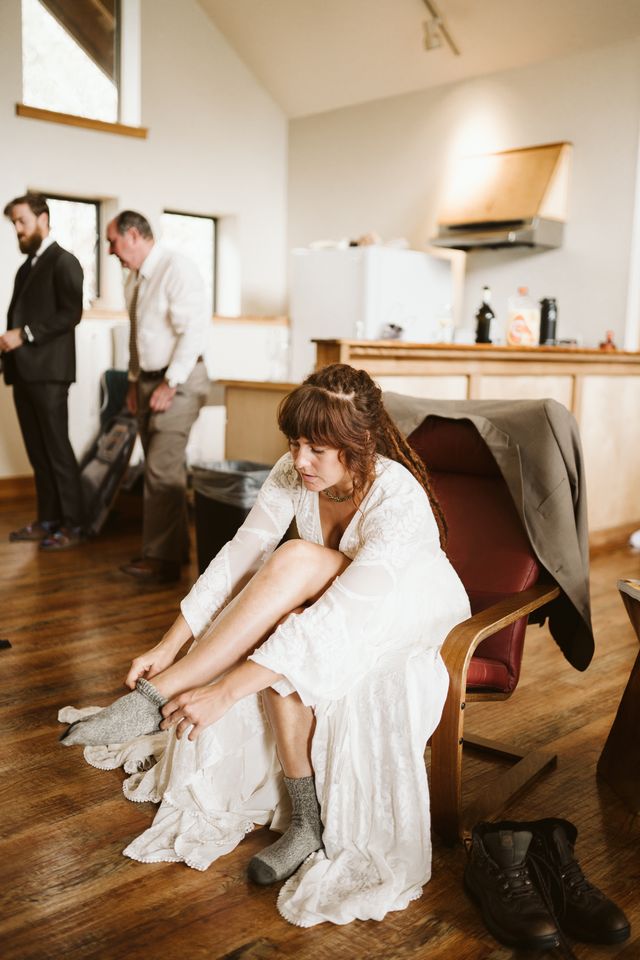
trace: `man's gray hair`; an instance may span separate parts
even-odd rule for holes
[[[153,231],[147,219],[141,214],[132,210],[124,210],[117,215],[114,219],[114,223],[118,233],[123,236],[130,228],[135,228],[142,237],[148,239],[153,239]]]

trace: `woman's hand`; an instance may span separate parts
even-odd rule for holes
[[[145,653],[133,660],[124,683],[133,690],[138,678],[151,679],[168,668],[173,663],[181,649],[187,641],[193,639],[193,635],[183,616],[180,614],[158,644]]]
[[[164,719],[160,725],[163,730],[175,725],[178,740],[191,725],[188,740],[194,741],[202,730],[222,717],[242,698],[260,691],[282,679],[282,676],[248,659],[234,668],[215,684],[192,689],[177,695],[167,702],[162,709]]]
[[[174,650],[162,641],[160,643],[132,661],[130,669],[124,682],[129,688],[134,689],[137,679],[142,678],[150,680],[163,671],[173,663],[176,655]]]
[[[161,729],[167,729],[172,726],[176,725],[176,735],[179,740],[183,733],[191,726],[188,739],[192,741],[196,739],[201,731],[224,716],[236,701],[223,679],[216,684],[195,688],[178,695],[166,703],[162,709],[164,719],[161,724]]]

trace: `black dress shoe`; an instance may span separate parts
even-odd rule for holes
[[[560,937],[556,923],[533,882],[527,863],[527,855],[532,838],[531,831],[510,829],[499,823],[480,823],[473,828],[471,848],[464,875],[464,884],[467,891],[480,907],[485,925],[492,935],[506,946],[529,949],[550,949],[560,945]]]
[[[578,832],[574,824],[562,819],[548,818],[516,826],[532,831],[533,838],[529,853],[541,881],[547,887],[552,898],[555,914],[562,931],[576,940],[602,944],[618,944],[630,936],[630,924],[622,910],[601,891],[587,880],[573,853]]]
[[[135,559],[121,566],[120,570],[138,581],[148,583],[164,583],[175,582],[180,579],[180,564],[153,558],[143,558]]]

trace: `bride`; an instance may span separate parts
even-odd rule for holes
[[[125,848],[126,855],[143,862],[180,861],[201,870],[235,847],[255,824],[269,824],[283,835],[249,862],[249,877],[262,884],[285,880],[277,903],[282,916],[298,925],[382,918],[419,897],[431,871],[429,796],[423,756],[426,743],[438,723],[449,683],[439,649],[450,628],[470,614],[466,592],[442,549],[446,529],[423,463],[402,437],[383,408],[381,391],[365,372],[336,363],[313,374],[282,401],[278,416],[279,428],[289,440],[289,451],[275,464],[242,528],[221,550],[181,603],[181,614],[157,645],[133,661],[126,682],[133,691],[97,713],[67,711],[64,718],[79,717],[61,738],[65,744],[84,743],[87,761],[103,768],[122,764],[132,774],[123,786],[129,799],[161,803],[152,826]],[[294,518],[300,539],[281,541]],[[187,655],[175,659],[188,642]]]

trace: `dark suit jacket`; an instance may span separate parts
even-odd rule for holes
[[[3,355],[4,380],[10,385],[16,378],[28,382],[56,381],[69,383],[75,381],[75,326],[81,321],[83,272],[76,257],[53,242],[32,267],[26,260],[17,271],[13,295],[8,312],[8,329],[22,328],[26,324],[34,337],[33,341]]]
[[[408,436],[428,415],[471,420],[491,451],[502,473],[539,561],[552,575],[562,590],[561,596],[531,617],[535,621],[549,617],[549,629],[568,661],[580,671],[587,668],[594,652],[594,641],[590,615],[589,560],[586,489],[580,437],[576,420],[567,409],[553,399],[531,400],[442,400],[418,398],[388,392],[383,395],[385,407],[402,433]]]

